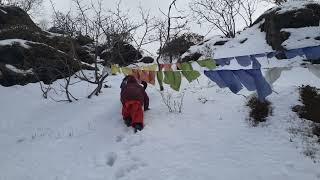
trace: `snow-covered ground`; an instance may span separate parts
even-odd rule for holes
[[[150,110],[145,113],[145,129],[135,135],[131,128],[126,127],[122,121],[121,113],[120,92],[121,75],[108,77],[108,84],[112,88],[105,88],[100,96],[90,99],[84,98],[95,88],[85,82],[79,83],[71,87],[71,92],[80,99],[76,102],[70,103],[56,102],[50,99],[43,99],[39,84],[30,84],[26,86],[0,87],[0,180],[192,180],[236,180],[240,179],[253,180],[320,180],[320,143],[311,144],[316,138],[302,136],[292,131],[303,123],[291,109],[295,105],[300,104],[298,86],[308,84],[320,87],[320,80],[306,68],[300,67],[301,56],[293,59],[277,61],[259,57],[264,72],[273,67],[291,67],[282,72],[281,76],[273,85],[274,93],[267,98],[272,103],[273,113],[266,122],[257,127],[251,127],[247,121],[249,110],[245,105],[247,100],[244,96],[251,94],[243,89],[239,95],[232,94],[229,90],[220,88],[203,75],[199,80],[187,85],[185,80],[181,91],[185,92],[182,113],[169,113],[156,86],[151,86],[147,89],[150,99]],[[258,24],[245,30],[222,46],[213,46],[217,41],[226,39],[215,37],[200,46],[195,46],[189,51],[207,53],[214,58],[221,58],[261,53],[273,51],[265,41],[265,33],[260,31]],[[284,44],[289,48],[299,48],[311,45],[320,45],[320,41],[313,39],[319,35],[317,27],[294,29],[282,29],[293,34]],[[314,153],[314,160],[304,154],[311,149]],[[234,59],[228,69],[239,69]],[[12,44],[12,40],[1,42],[5,44]],[[59,87],[60,80],[54,84]],[[54,96],[56,100],[64,97]],[[202,70],[199,66],[194,70]],[[170,92],[175,96],[179,93]],[[19,44],[26,45],[21,40]]]
[[[270,45],[266,41],[266,33],[260,30],[260,26],[264,23],[264,19],[251,27],[245,29],[236,35],[234,39],[219,37],[221,36],[215,36],[207,39],[203,42],[199,44],[193,46],[186,52],[181,56],[184,57],[191,54],[198,53],[202,54],[204,57],[203,58],[211,57],[215,59],[226,58],[238,56],[242,56],[265,53],[274,51]],[[285,28],[280,31],[285,32],[290,33],[289,38],[282,43],[282,46],[288,50],[307,47],[314,46],[320,46],[320,21],[318,26],[295,28]],[[272,8],[264,13],[265,14],[280,8],[276,13],[281,14],[290,11],[296,10],[300,8],[304,8],[308,4],[313,3],[320,4],[319,0],[313,1],[290,1],[279,6]],[[214,45],[220,41],[228,41],[222,45]]]
[[[289,71],[284,71],[279,80],[273,85],[275,92],[267,98],[272,102],[273,114],[264,125],[256,127],[250,127],[247,121],[248,109],[245,105],[246,99],[240,95],[235,95],[226,89],[220,89],[213,83],[208,83],[208,79],[203,74],[199,80],[183,87],[187,89],[182,113],[169,113],[166,107],[162,102],[160,93],[152,85],[148,89],[151,110],[145,113],[146,128],[141,132],[134,134],[132,129],[125,127],[122,121],[119,97],[119,87],[122,75],[108,77],[108,83],[112,88],[103,89],[103,94],[92,99],[80,98],[79,102],[69,103],[59,103],[42,98],[39,84],[31,84],[26,86],[0,87],[0,110],[1,114],[0,123],[0,180],[7,180],[130,180],[195,180],[216,179],[233,180],[238,179],[259,180],[298,180],[302,179],[311,180],[320,179],[320,166],[311,159],[303,154],[305,147],[302,139],[298,136],[294,138],[289,129],[301,121],[291,110],[292,106],[298,104],[298,85],[305,84],[311,84],[320,87],[320,80],[305,68],[297,67]],[[72,91],[76,97],[85,97],[93,89],[84,82],[72,87]],[[249,95],[249,92],[242,91],[241,94]]]

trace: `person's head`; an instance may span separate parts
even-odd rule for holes
[[[141,83],[143,86],[146,91],[147,86],[148,86],[147,82],[143,81]]]
[[[131,75],[130,75],[128,76],[127,77],[127,83],[137,83],[137,81],[135,77]]]

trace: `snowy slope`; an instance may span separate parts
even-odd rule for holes
[[[298,93],[296,87],[301,84],[311,84],[319,86],[320,81],[305,68],[294,68],[293,70],[284,72],[280,79],[274,84],[274,88],[279,94],[273,94],[268,98],[273,104],[274,112],[265,125],[254,128],[250,127],[246,121],[248,110],[244,105],[246,100],[243,96],[235,95],[226,89],[220,89],[203,76],[199,81],[189,85],[184,85],[186,92],[183,114],[169,113],[166,107],[161,101],[161,97],[157,89],[151,86],[147,89],[151,102],[151,110],[145,113],[146,128],[135,135],[131,129],[124,126],[120,115],[119,87],[122,76],[113,76],[108,79],[112,88],[104,89],[102,96],[91,99],[81,98],[78,102],[70,103],[58,103],[51,100],[42,99],[39,84],[31,84],[24,87],[16,86],[8,88],[0,87],[0,107],[1,111],[0,128],[0,179],[19,180],[23,179],[30,180],[119,180],[159,180],[168,179],[172,180],[219,179],[233,180],[234,179],[289,180],[302,179],[315,180],[320,178],[320,171],[319,164],[303,155],[303,142],[299,137],[290,142],[292,135],[288,130],[294,123],[300,121],[291,110],[291,106],[298,103]],[[85,83],[74,86],[72,90],[77,97],[85,97],[92,88]],[[251,94],[242,90],[241,94]]]
[[[252,95],[244,89],[237,96],[228,90],[219,88],[202,74],[199,80],[187,85],[185,79],[181,88],[185,94],[183,113],[169,113],[163,102],[157,87],[150,86],[148,90],[151,110],[145,113],[146,128],[141,132],[134,134],[132,129],[124,126],[121,115],[121,104],[119,100],[119,87],[122,79],[121,75],[108,77],[108,84],[111,88],[103,89],[103,95],[90,99],[84,98],[95,88],[83,82],[71,87],[71,92],[80,100],[72,103],[59,103],[49,99],[43,99],[39,84],[30,84],[26,86],[0,87],[0,180],[152,180],[207,180],[211,179],[236,180],[241,179],[258,180],[316,180],[320,179],[320,144],[315,144],[311,147],[315,152],[315,159],[304,156],[314,138],[309,136],[307,142],[305,138],[292,133],[292,128],[299,126],[303,123],[290,108],[298,103],[298,86],[308,84],[320,87],[320,79],[301,66],[302,58],[298,57],[288,60],[282,60],[259,58],[264,72],[273,67],[293,67],[283,72],[280,78],[273,85],[274,93],[267,98],[272,103],[273,114],[265,124],[252,128],[247,121],[249,110],[245,105],[247,100],[244,96]],[[218,41],[226,39],[215,37],[201,45],[192,47],[190,52],[213,52],[213,58],[220,58],[261,53],[273,50],[265,41],[265,33],[261,32],[257,25],[245,30],[222,46],[213,46]],[[295,48],[316,43],[312,38],[317,36],[317,27],[296,29],[283,29],[296,37],[284,42],[288,48]],[[236,60],[227,68],[237,68]],[[64,96],[52,95],[57,101]],[[176,97],[181,94],[167,90]],[[311,39],[305,39],[302,33],[306,33]],[[54,86],[59,88],[60,79]],[[195,67],[196,70],[204,70],[199,67]]]
[[[206,57],[211,57],[216,59],[221,58],[249,55],[270,52],[274,51],[270,45],[266,41],[266,33],[261,31],[260,26],[264,23],[264,19],[262,21],[236,34],[235,38],[225,38],[217,36],[212,37],[207,39],[202,43],[191,47],[188,52],[182,55],[182,57],[195,53],[200,53]],[[290,28],[282,29],[281,31],[290,33],[290,37],[282,43],[282,46],[289,50],[289,49],[293,49],[320,45],[320,21],[318,26],[298,28]],[[312,3],[316,3],[320,4],[319,0],[314,1],[290,1],[285,3],[280,6],[281,10],[277,11],[278,15],[279,14],[303,8],[306,5]],[[218,41],[229,41],[222,45],[214,45]],[[274,7],[264,13],[266,14],[279,8],[279,7]]]
[[[184,54],[183,57],[196,52],[201,53],[207,57],[212,57],[217,59],[219,58],[223,58],[239,56],[255,54],[269,52],[273,51],[271,46],[267,44],[265,39],[266,35],[265,32],[261,32],[259,26],[264,22],[260,22],[252,27],[244,30],[239,34],[237,34],[235,38],[231,39],[222,38],[218,37],[209,38],[207,41],[202,44],[193,46],[189,50],[189,51]],[[229,40],[223,45],[214,45],[214,43],[221,40]]]

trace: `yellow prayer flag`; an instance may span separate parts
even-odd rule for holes
[[[127,76],[128,75],[132,75],[133,74],[132,69],[127,67],[122,67],[124,68],[121,68],[123,74]]]
[[[119,64],[115,64],[111,65],[111,71],[112,75],[117,75],[115,74],[120,73],[120,69],[118,65]]]
[[[143,67],[143,70],[150,71],[157,71],[158,67],[158,65],[156,64],[152,64],[154,65],[151,65]]]

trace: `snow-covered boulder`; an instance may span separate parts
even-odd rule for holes
[[[81,37],[71,38],[62,35],[50,33],[42,30],[34,23],[26,12],[17,7],[5,6],[0,6],[0,69],[1,73],[0,80],[0,85],[8,86],[17,85],[23,85],[34,82],[43,81],[46,83],[50,83],[57,79],[71,75],[80,68],[93,69],[88,66],[84,65],[77,60],[90,64],[94,63],[94,58],[91,46],[85,43],[92,43],[88,37]],[[71,58],[72,47],[74,47],[78,60]]]
[[[149,56],[145,56],[147,57],[143,57],[140,61],[140,62],[148,64],[150,63],[154,63],[155,60],[153,60],[155,59]]]
[[[142,56],[141,52],[137,51],[137,49],[133,46],[130,44],[122,42],[118,42],[120,43],[116,43],[112,48],[106,49],[103,50],[100,56],[101,59],[105,60],[105,62],[108,62],[118,64],[122,66],[127,65],[134,63],[138,62],[136,61],[142,58]]]
[[[215,37],[208,38],[206,39],[202,42],[196,45],[190,47],[188,51],[181,56],[180,61],[180,62],[197,61],[200,57],[204,56],[207,57],[211,57],[213,52],[219,47],[224,45],[231,39],[220,36],[213,36]]]
[[[76,53],[81,61],[85,62],[90,64],[94,62],[94,58],[89,49],[83,46],[87,43],[93,43],[87,37],[79,36],[73,39],[71,39],[65,36],[51,33],[42,30],[34,23],[26,12],[17,7],[7,6],[0,6],[0,40],[13,39],[19,39],[46,44],[56,49],[67,53],[71,51],[71,41],[73,41]]]
[[[253,25],[236,34],[235,38],[226,38],[219,36],[215,36],[207,39],[201,43],[191,47],[186,53],[181,56],[183,62],[196,60],[209,57],[214,59],[257,54],[275,51],[279,51],[320,45],[320,2],[296,1],[291,1],[279,6],[275,7],[267,11],[257,19]],[[282,52],[277,55],[278,59],[286,58]]]
[[[0,29],[12,28],[13,26],[18,27],[26,27],[35,31],[39,31],[41,30],[31,19],[28,14],[21,9],[17,7],[11,6],[1,6],[0,4]]]
[[[52,47],[45,44],[16,39],[12,39],[10,40],[4,40],[0,41],[0,70],[1,74],[0,79],[0,85],[6,86],[19,85],[24,85],[35,82],[42,81],[47,84],[52,82],[57,79],[70,76],[70,75],[84,67],[84,66],[73,59],[67,54]]]
[[[292,37],[289,36],[298,36],[305,33],[304,37],[299,37],[300,41],[304,39],[310,39],[315,41],[319,41],[320,31],[319,23],[320,21],[320,6],[319,2],[296,1],[292,1],[276,7],[271,9],[266,12],[256,20],[255,24],[263,22],[260,26],[261,30],[266,33],[266,40],[269,45],[275,50],[281,50],[288,49],[282,43]],[[308,28],[312,26],[314,30],[309,31],[302,28]],[[296,33],[301,27],[301,33]]]

